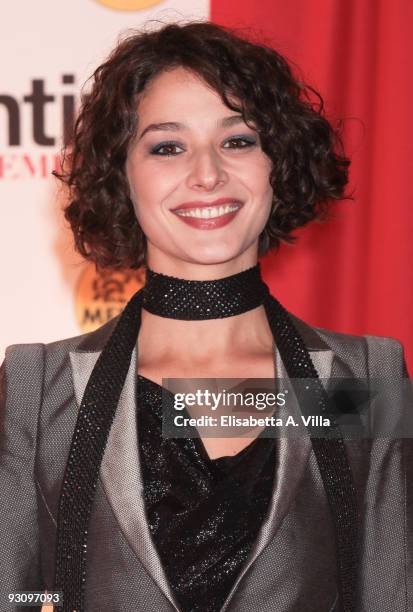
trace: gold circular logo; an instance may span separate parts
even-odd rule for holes
[[[164,0],[98,0],[96,1],[105,6],[116,10],[125,11],[135,11],[148,8],[157,4],[158,4]]]
[[[96,271],[94,264],[87,264],[80,276],[75,291],[75,305],[77,321],[81,331],[85,333],[93,331],[114,317],[121,313],[126,304],[135,292],[143,287],[145,283],[145,273],[143,268],[136,270],[114,271],[106,270]]]

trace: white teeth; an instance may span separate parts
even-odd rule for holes
[[[241,207],[238,205],[223,205],[225,206],[202,208],[198,208],[182,210],[177,210],[175,214],[182,216],[198,218],[206,219],[215,218],[237,210]]]

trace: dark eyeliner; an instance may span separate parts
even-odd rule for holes
[[[175,154],[165,154],[159,153],[159,150],[163,148],[161,147],[168,146],[175,146],[179,148],[183,148],[178,142],[174,141],[163,141],[159,143],[150,148],[150,154],[157,154],[163,156],[168,156],[177,155]]]
[[[226,139],[225,143],[234,140],[241,140],[249,144],[249,145],[253,145],[257,144],[257,139],[252,136],[246,135],[235,135]],[[245,147],[239,147],[242,148],[247,148]]]

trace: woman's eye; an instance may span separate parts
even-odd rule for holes
[[[168,157],[180,155],[185,149],[177,142],[169,141],[167,142],[162,142],[151,148],[150,151],[151,155],[156,155]],[[237,149],[246,149],[254,146],[258,143],[253,137],[241,136],[235,136],[226,140],[224,144],[224,148]]]
[[[164,142],[157,145],[150,150],[150,153],[154,155],[167,156],[174,156],[180,153],[177,149],[183,150],[181,146],[174,142]]]
[[[251,147],[257,144],[257,142],[254,138],[242,136],[243,137],[233,137],[228,139],[225,143],[224,148],[229,148],[242,149]],[[225,146],[229,144],[229,147]]]

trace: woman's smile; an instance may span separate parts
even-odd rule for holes
[[[235,217],[239,210],[239,208],[233,207],[221,207],[218,209],[196,209],[188,212],[176,213],[179,218],[185,223],[197,229],[210,230],[220,228],[231,222]]]
[[[229,198],[222,198],[211,203],[203,202],[189,202],[181,205],[171,211],[183,222],[197,229],[208,230],[219,228],[231,222],[243,205],[241,201]]]

